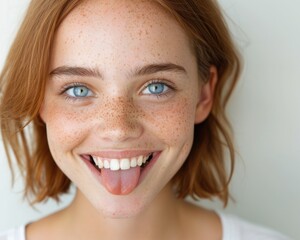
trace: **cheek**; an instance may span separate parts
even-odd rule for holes
[[[152,127],[156,129],[155,131],[158,136],[163,140],[169,144],[170,146],[174,145],[183,144],[193,140],[194,121],[195,111],[195,105],[190,99],[186,98],[179,98],[174,101],[170,103],[159,109],[159,111],[154,110],[150,111],[149,118],[151,119],[147,121],[152,123]]]
[[[81,143],[84,135],[84,133],[88,131],[88,124],[85,123],[84,118],[85,120],[84,113],[80,111],[75,111],[71,109],[64,107],[60,107],[59,104],[49,104],[44,106],[40,113],[42,118],[46,124],[47,134],[48,141],[50,149],[53,154],[60,149],[63,150],[68,150],[75,147]]]

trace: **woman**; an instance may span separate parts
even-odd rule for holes
[[[77,188],[74,200],[66,209],[29,224],[3,234],[2,238],[27,239],[203,239],[287,239],[275,232],[251,225],[238,219],[198,207],[183,200],[188,195],[201,198],[219,197],[226,205],[229,197],[228,184],[233,170],[234,150],[224,109],[239,76],[240,62],[221,14],[215,1],[113,1],[75,0],[51,1],[33,0],[11,50],[1,76],[1,129],[7,155],[12,151],[26,180],[25,196],[34,195],[33,203],[50,198],[58,199],[61,194],[67,192],[72,181]],[[230,154],[231,171],[227,175],[223,153],[224,144],[228,147]]]

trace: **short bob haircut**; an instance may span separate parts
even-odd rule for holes
[[[74,8],[84,0],[32,0],[28,9],[24,20],[12,45],[2,72],[0,76],[0,116],[2,138],[12,173],[14,164],[18,166],[25,181],[24,196],[30,199],[32,203],[40,202],[52,198],[59,200],[60,194],[68,192],[71,182],[57,166],[53,159],[48,146],[45,125],[40,118],[39,111],[44,98],[45,84],[49,76],[49,64],[52,45],[56,31],[64,19]],[[218,71],[218,81],[216,86],[212,111],[205,121],[195,126],[193,146],[187,160],[172,180],[178,197],[183,198],[189,195],[195,198],[210,198],[217,197],[226,205],[230,196],[228,186],[233,172],[234,162],[234,150],[230,126],[225,114],[225,107],[237,81],[240,73],[240,60],[219,7],[215,0],[154,0],[177,20],[189,37],[197,60],[199,77],[204,82],[208,79],[210,66],[215,65]],[[229,165],[226,161],[224,146],[229,153]]]

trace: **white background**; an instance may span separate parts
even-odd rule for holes
[[[296,239],[300,239],[300,173],[300,105],[300,0],[220,0],[221,4],[225,11],[234,36],[244,58],[244,68],[243,75],[229,106],[229,114],[233,124],[239,156],[237,160],[237,168],[232,184],[232,192],[236,203],[231,203],[226,211],[236,214],[248,220],[274,228]],[[50,201],[44,205],[38,205],[36,210],[29,207],[27,203],[23,202],[21,193],[22,183],[20,178],[13,190],[11,190],[10,174],[3,149],[0,147],[0,231],[41,217],[57,208],[56,204]],[[7,52],[29,0],[1,0],[0,7],[0,68],[2,68]],[[220,204],[204,201],[199,202],[210,207],[220,208]],[[71,195],[63,199],[62,207],[70,201]]]

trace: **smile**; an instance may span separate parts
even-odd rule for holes
[[[104,151],[80,155],[89,168],[93,174],[95,178],[99,180],[101,184],[105,187],[107,191],[115,195],[125,195],[131,193],[143,180],[152,167],[161,155],[161,151],[157,151],[153,152],[149,151],[142,151],[136,150],[132,151],[128,150],[129,151]]]
[[[153,156],[153,153],[151,153],[147,155],[141,155],[133,157],[121,158],[122,159],[113,158],[113,159],[95,156],[90,155],[90,160],[93,164],[96,167],[100,169],[109,169],[113,171],[123,170],[127,170],[138,166],[143,168],[144,167],[150,162]]]

